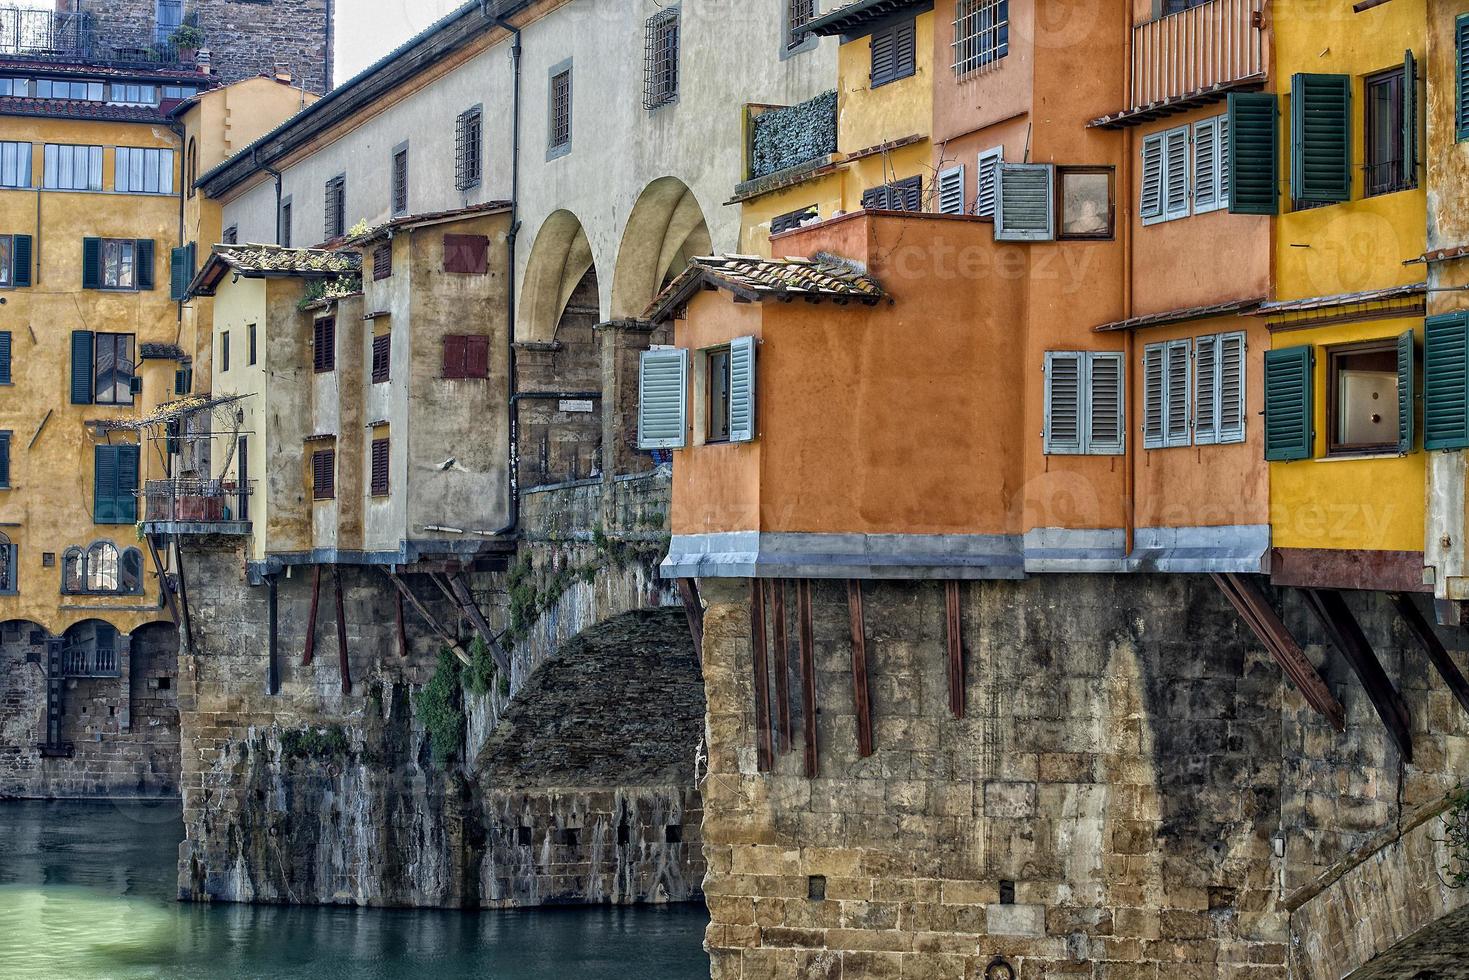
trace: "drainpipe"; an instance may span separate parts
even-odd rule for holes
[[[282,205],[283,195],[282,172],[267,166],[261,166],[258,162],[258,146],[252,149],[252,164],[267,173],[275,180],[275,224],[276,228],[275,237],[277,246],[282,245]]]
[[[1141,429],[1132,427],[1132,413],[1124,409],[1123,417],[1128,420],[1124,438],[1124,464],[1126,487],[1124,522],[1125,532],[1124,557],[1131,557],[1135,547],[1137,502],[1136,458]],[[1123,271],[1122,282],[1124,319],[1130,319],[1134,314],[1133,288],[1134,262],[1133,207],[1128,207],[1126,216],[1118,215],[1114,217],[1123,235]],[[1132,127],[1124,127],[1122,159],[1118,177],[1121,187],[1129,189],[1127,200],[1132,204],[1135,200],[1131,195],[1133,173],[1134,131]],[[1124,378],[1131,376],[1135,362],[1135,329],[1127,329],[1124,339]],[[1133,29],[1130,17],[1124,17],[1124,64],[1133,66]],[[1123,105],[1131,105],[1132,72],[1123,72]],[[1129,393],[1125,409],[1130,408],[1132,400]]]

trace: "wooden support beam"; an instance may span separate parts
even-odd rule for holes
[[[773,768],[772,734],[770,721],[768,648],[765,617],[764,588],[760,579],[751,579],[751,640],[754,687],[757,764],[757,771],[768,772]]]
[[[161,592],[175,627],[181,625],[180,613],[173,589],[163,565],[153,534],[143,536],[159,580]]]
[[[406,633],[403,604],[403,597],[401,593],[395,590],[394,596],[395,600],[395,622],[400,656],[407,658],[409,654],[409,648]]]
[[[1469,684],[1410,595],[1403,593],[1388,593],[1388,599],[1426,654],[1465,712],[1469,714]]]
[[[314,656],[320,587],[320,565],[313,565],[312,578],[312,588],[302,665],[307,666],[311,665]]]
[[[955,719],[963,719],[965,712],[966,702],[964,653],[963,649],[960,582],[955,580],[945,582],[947,655],[947,673],[950,711]]]
[[[269,696],[279,694],[280,682],[278,655],[279,651],[278,586],[276,575],[268,575],[266,579],[268,594],[268,655],[266,675],[266,691]]]
[[[182,549],[182,543],[178,535],[174,535],[174,552],[179,564],[178,574],[179,590],[178,596],[180,613],[183,623],[183,629],[185,648],[191,654],[195,652],[192,630],[192,620],[189,612],[185,564]]]
[[[344,615],[344,602],[339,565],[332,565],[332,572],[335,595],[335,605],[339,660],[339,667],[341,678],[341,690],[343,694],[351,694],[352,686],[348,655],[346,627]]]
[[[1243,620],[1313,708],[1325,717],[1338,732],[1345,731],[1345,711],[1252,578],[1235,573],[1214,573],[1212,578]]]
[[[450,595],[466,614],[487,645],[498,670],[508,681],[511,674],[511,665],[507,652],[501,647],[498,637],[491,628],[469,589],[458,574],[446,574]]]
[[[871,756],[874,750],[868,672],[862,590],[860,580],[848,580],[848,598],[851,635],[854,706],[856,717],[859,757],[865,758]]]
[[[1365,635],[1339,591],[1330,589],[1302,589],[1307,603],[1357,676],[1404,761],[1412,762],[1411,717],[1409,709],[1388,677]]]
[[[775,696],[777,704],[777,727],[779,751],[784,754],[790,751],[793,740],[792,721],[790,707],[788,642],[784,583],[782,579],[770,581],[772,622],[774,633]]]
[[[384,571],[397,588],[400,594],[419,614],[430,628],[464,665],[468,666],[472,662],[456,638],[445,629],[412,591],[405,581],[396,573],[390,570]]]
[[[814,660],[814,634],[810,580],[801,579],[797,583],[797,614],[799,651],[802,687],[802,716],[804,732],[805,770],[808,778],[816,778],[819,774],[819,756],[817,738],[816,704],[817,700]]]
[[[693,578],[678,578],[677,585],[686,615],[694,647],[696,662],[702,667],[703,617],[704,613],[696,582]]]

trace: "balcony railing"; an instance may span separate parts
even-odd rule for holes
[[[80,60],[98,63],[136,64],[177,64],[183,60],[181,50],[170,41],[171,34],[160,37],[158,29],[135,18],[105,17],[83,12],[67,12],[7,6],[0,8],[0,55],[56,60]]]
[[[1263,32],[1260,22],[1262,0],[1212,0],[1133,28],[1131,105],[1133,109],[1183,98],[1264,74],[1266,67]]]
[[[144,524],[172,524],[174,532],[205,534],[246,534],[249,530],[248,505],[252,490],[248,482],[242,485],[234,481],[179,479],[147,482],[144,489]]]
[[[120,677],[120,671],[117,653],[114,647],[97,643],[92,640],[63,647],[61,654],[61,663],[64,677]]]

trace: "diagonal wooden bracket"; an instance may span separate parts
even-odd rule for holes
[[[1345,711],[1252,578],[1233,573],[1213,573],[1212,577],[1239,615],[1313,708],[1327,719],[1338,732],[1345,731]]]
[[[696,661],[702,672],[702,655],[704,620],[704,612],[696,581],[692,578],[678,578],[677,584],[693,643]]]
[[[1328,589],[1302,589],[1309,606],[1358,677],[1404,761],[1412,762],[1411,719],[1409,709],[1384,671],[1379,660],[1339,591]]]
[[[872,756],[874,749],[864,609],[861,580],[853,579],[848,581],[848,598],[851,635],[854,706],[857,725],[859,758]]]
[[[1388,593],[1389,600],[1406,626],[1423,648],[1429,659],[1466,713],[1469,713],[1469,682],[1458,668],[1429,623],[1407,593]]]
[[[511,666],[508,656],[498,641],[498,637],[490,627],[478,604],[474,599],[472,594],[459,575],[445,573],[440,587],[446,595],[469,619],[486,643],[498,670],[507,678],[511,677]],[[438,583],[438,576],[430,575]]]
[[[464,665],[469,666],[471,660],[458,641],[432,614],[417,597],[399,574],[385,569],[385,573],[397,588],[399,592],[418,613],[430,628]]]

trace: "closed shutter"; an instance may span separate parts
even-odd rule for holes
[[[895,198],[898,202],[897,207],[902,210],[910,212],[918,212],[922,210],[922,177],[916,175],[894,183]]]
[[[875,87],[888,83],[895,77],[894,63],[895,53],[894,46],[895,38],[892,29],[873,32],[870,41],[871,64],[870,71],[870,86]]]
[[[10,467],[10,459],[11,439],[9,433],[0,435],[0,487],[7,487],[11,486]],[[14,567],[12,562],[9,567]]]
[[[8,331],[0,331],[0,384],[10,384],[12,380],[11,358],[12,354],[12,334]]]
[[[391,334],[384,334],[373,338],[372,345],[372,383],[388,382],[390,373]]]
[[[333,317],[317,318],[313,324],[313,366],[316,373],[333,372],[335,365],[335,321]]]
[[[136,445],[121,445],[114,447],[117,451],[117,483],[115,493],[117,522],[121,524],[132,524],[137,522],[137,498],[136,493],[139,483],[140,448]]]
[[[184,246],[172,249],[170,255],[170,299],[177,301],[184,300],[187,296],[189,286],[195,274],[195,263],[196,247],[194,242]]]
[[[734,442],[749,442],[755,439],[756,373],[756,342],[754,337],[742,337],[732,340],[730,346],[730,392],[729,441]]]
[[[1269,93],[1236,93],[1229,94],[1226,127],[1228,135],[1228,150],[1227,161],[1229,210],[1233,213],[1268,215],[1276,214],[1278,209],[1278,140],[1276,95]]]
[[[978,157],[977,168],[975,214],[987,217],[993,217],[995,212],[998,169],[1003,160],[1003,146],[998,146],[981,152]]]
[[[380,496],[387,495],[389,491],[389,473],[390,441],[386,439],[377,439],[372,442],[371,451],[370,491],[373,496]]]
[[[12,257],[11,284],[16,287],[28,287],[32,285],[32,237],[28,235],[14,235],[12,242]]]
[[[1265,459],[1272,461],[1288,461],[1311,458],[1313,451],[1313,356],[1311,346],[1290,347],[1265,352]]]
[[[465,338],[465,377],[480,379],[488,377],[488,349],[489,341],[488,337],[481,335],[472,335]]]
[[[870,83],[873,88],[913,75],[916,69],[916,40],[915,21],[909,20],[874,32],[870,38],[871,61]]]
[[[1045,356],[1045,388],[1043,452],[1052,455],[1079,454],[1083,452],[1083,423],[1082,378],[1085,355],[1079,352],[1048,352]]]
[[[1143,443],[1145,449],[1158,449],[1164,446],[1166,410],[1165,385],[1164,381],[1167,350],[1165,344],[1147,344],[1143,353]]]
[[[462,336],[445,336],[443,343],[443,363],[442,376],[446,379],[461,379],[465,377],[466,344],[466,338]]]
[[[910,20],[894,26],[894,80],[911,76],[916,72],[916,21]]]
[[[95,524],[110,524],[117,523],[116,494],[118,460],[115,446],[95,446],[94,451],[94,489],[93,520]]]
[[[1186,338],[1167,342],[1165,382],[1166,393],[1165,444],[1169,447],[1187,446],[1190,442],[1190,343]]]
[[[1194,342],[1194,401],[1193,440],[1196,445],[1210,445],[1218,442],[1219,376],[1218,378],[1220,339],[1218,335],[1198,337]]]
[[[1163,219],[1163,205],[1164,141],[1162,133],[1155,133],[1144,137],[1141,151],[1142,163],[1142,171],[1139,204],[1139,215],[1146,225]]]
[[[1052,165],[1046,164],[1024,164],[1002,163],[998,169],[997,203],[995,217],[995,241],[1044,241],[1053,239]]]
[[[1292,76],[1291,177],[1291,192],[1293,200],[1304,203],[1331,203],[1349,200],[1351,185],[1350,162],[1350,75],[1298,73]]]
[[[153,290],[155,286],[155,255],[154,242],[150,240],[135,240],[135,280],[136,288],[140,290]]]
[[[76,404],[89,404],[93,403],[94,381],[94,335],[92,331],[73,331],[71,346],[71,403]]]
[[[1090,454],[1122,454],[1124,447],[1124,418],[1123,355],[1119,353],[1088,353],[1086,357],[1088,397],[1086,401],[1087,408],[1086,443],[1084,451]]]
[[[1469,14],[1460,14],[1455,20],[1455,97],[1455,119],[1456,139],[1461,140],[1469,139]]]
[[[1425,321],[1423,409],[1424,449],[1459,449],[1469,447],[1469,314],[1461,312],[1430,317]]]
[[[1234,332],[1218,336],[1218,406],[1217,411],[1219,443],[1236,443],[1245,441],[1245,359],[1247,348],[1246,335],[1242,332]]]
[[[1187,125],[1167,131],[1163,134],[1164,145],[1163,208],[1165,220],[1187,216],[1189,212],[1189,133]]]
[[[641,356],[638,428],[638,445],[639,449],[684,448],[686,441],[687,417],[687,377],[688,351],[679,349],[661,349],[643,352]]]
[[[1418,128],[1416,59],[1411,50],[1405,51],[1403,85],[1403,121],[1402,144],[1403,174],[1406,187],[1417,187]]]
[[[1219,117],[1195,122],[1193,129],[1193,211],[1199,213],[1215,210],[1221,206],[1219,191]]]
[[[101,238],[83,238],[83,289],[101,289],[102,283]]]
[[[1416,402],[1415,395],[1416,373],[1415,369],[1416,347],[1414,331],[1410,329],[1399,335],[1397,349],[1398,426],[1398,439],[1397,448],[1400,453],[1408,453],[1413,450],[1415,435],[1414,421]]]
[[[939,183],[938,196],[938,213],[963,215],[966,211],[965,202],[965,169],[962,165],[939,172],[938,179]]]

